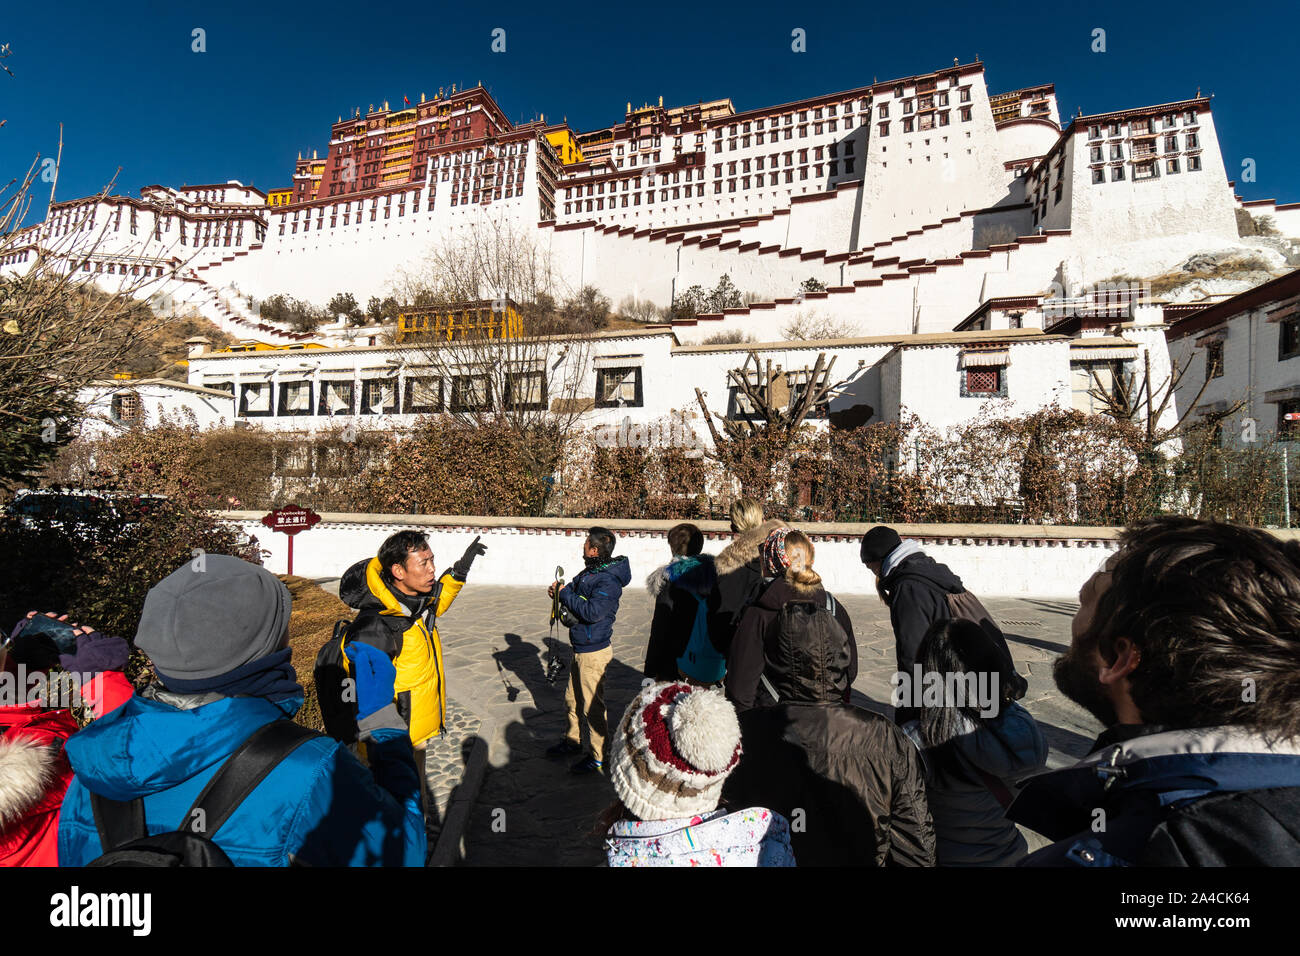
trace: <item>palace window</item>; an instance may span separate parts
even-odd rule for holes
[[[321,416],[349,415],[353,413],[354,383],[350,380],[321,380],[318,402],[317,414]]]
[[[113,421],[121,423],[133,423],[139,421],[142,416],[142,405],[139,394],[133,392],[121,392],[112,396],[110,416]]]
[[[508,372],[505,377],[505,407],[515,409],[545,409],[547,402],[547,391],[544,371]]]
[[[1103,414],[1109,405],[1105,398],[1114,394],[1117,375],[1120,366],[1118,362],[1111,360],[1071,363],[1071,380],[1072,406],[1074,410],[1087,414]]]
[[[596,408],[622,407],[641,407],[643,403],[642,380],[642,369],[638,367],[601,368],[596,370]]]
[[[1005,367],[997,366],[963,368],[960,393],[961,397],[1006,397],[1006,382]]]
[[[1111,181],[1120,181],[1125,179],[1124,170],[1123,166],[1114,166],[1112,168]]]
[[[1224,373],[1224,343],[1222,338],[1206,343],[1206,380],[1221,377]]]
[[[393,378],[371,378],[362,382],[360,414],[367,415],[393,414],[398,411],[396,382]]]
[[[455,376],[452,381],[451,410],[460,412],[488,410],[491,404],[491,393],[489,377],[485,374]]]
[[[300,416],[312,414],[312,389],[310,380],[297,382],[280,382],[278,416]]]
[[[1198,156],[1189,156],[1187,159],[1187,167],[1188,171],[1199,171],[1201,168],[1201,158]]]
[[[241,383],[240,400],[240,415],[247,417],[271,416],[273,412],[272,405],[272,387],[269,381]]]

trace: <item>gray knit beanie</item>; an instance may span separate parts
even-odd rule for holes
[[[187,682],[221,676],[287,646],[291,599],[285,584],[264,568],[231,556],[210,554],[185,564],[149,590],[134,643],[148,654],[158,672]]]

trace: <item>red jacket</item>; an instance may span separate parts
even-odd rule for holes
[[[70,710],[25,706],[0,707],[0,866],[57,866],[57,840],[59,811],[72,777],[72,770],[63,749],[63,742],[78,729]],[[102,700],[95,700],[93,686],[82,687],[82,694],[94,707],[96,717],[114,709],[131,697],[132,687],[121,672],[104,672]]]

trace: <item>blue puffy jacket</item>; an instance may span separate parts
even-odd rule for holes
[[[423,866],[426,855],[426,839],[414,761],[405,731],[381,730],[367,746],[374,772],[362,765],[346,747],[325,736],[303,743],[279,764],[244,801],[213,838],[237,866]],[[76,776],[62,805],[58,837],[60,866],[82,866],[103,853],[87,789],[116,800],[144,799],[145,818],[149,834],[178,829],[203,787],[225,760],[265,723],[295,713],[303,701],[296,697],[276,703],[260,697],[228,697],[188,709],[139,695],[70,738],[65,748]]]
[[[559,600],[576,621],[570,628],[570,640],[576,653],[588,653],[610,647],[613,627],[623,588],[631,582],[631,569],[626,557],[620,556],[611,559],[606,563],[585,569],[559,592]]]

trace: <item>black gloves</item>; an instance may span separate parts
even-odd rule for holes
[[[486,553],[487,546],[480,543],[480,536],[476,536],[461,558],[453,566],[452,570],[454,578],[463,582],[475,558],[480,555]]]

